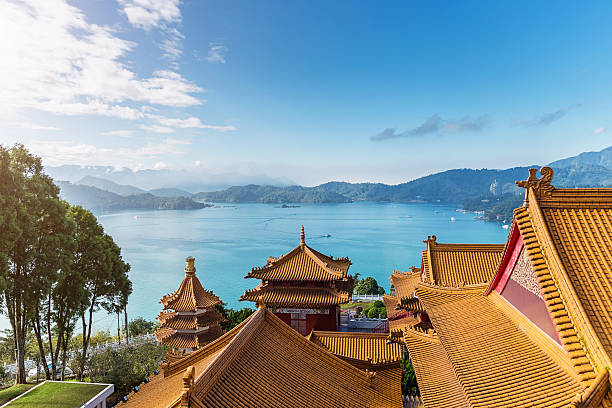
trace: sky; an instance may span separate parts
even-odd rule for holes
[[[22,143],[51,166],[64,164],[101,165],[137,169],[161,168],[282,177],[306,186],[333,180],[398,183],[450,168],[497,168],[546,163],[582,152],[599,150],[612,145],[612,3],[557,1],[364,1],[107,0],[0,0],[0,145]]]

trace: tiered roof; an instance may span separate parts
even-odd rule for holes
[[[413,361],[425,407],[465,406],[476,407],[612,407],[608,369],[611,365],[612,309],[612,189],[556,189],[551,184],[553,171],[545,167],[539,180],[535,169],[531,169],[529,179],[518,184],[527,189],[525,205],[517,210],[503,259],[496,272],[483,283],[486,262],[477,257],[465,260],[461,269],[436,279],[435,254],[425,250],[423,264],[429,279],[417,285],[416,292],[433,324],[434,332],[424,333],[408,328],[404,329],[404,339]],[[562,344],[562,349],[553,339],[497,292],[498,282],[508,277],[504,274],[506,259],[518,252],[517,241],[523,245],[539,291],[535,292],[544,301]],[[464,279],[473,268],[478,271],[468,275],[478,279]],[[522,281],[529,289],[532,281]],[[440,379],[446,386],[433,384]],[[428,241],[428,250],[436,246]],[[521,240],[514,239],[518,230]]]
[[[324,308],[349,302],[349,294],[346,292],[341,292],[334,288],[325,287],[287,286],[275,286],[260,284],[255,289],[246,291],[240,298],[241,301],[250,301],[255,302],[257,306],[264,304],[270,307],[320,308]]]
[[[394,363],[399,366],[399,363],[403,357],[401,345],[393,343],[389,343],[387,334],[383,333],[362,333],[342,332],[314,331],[306,337],[311,341],[326,348],[335,355],[349,362],[358,362],[367,363],[370,367],[381,366]]]
[[[164,310],[157,317],[162,326],[155,333],[157,340],[176,349],[195,349],[217,338],[222,332],[219,324],[223,318],[221,314],[215,310],[215,306],[221,302],[213,292],[205,290],[195,274],[196,270],[194,265],[195,259],[191,257],[186,258],[185,277],[176,291],[163,297],[160,301],[164,306]]]
[[[428,281],[441,286],[455,287],[487,282],[492,278],[496,271],[502,256],[504,248],[504,244],[447,244],[437,243],[435,234],[424,241],[427,245],[422,258],[424,275]]]
[[[258,305],[265,304],[272,307],[323,308],[334,306],[348,302],[353,288],[353,279],[347,274],[351,263],[348,258],[336,259],[322,254],[306,245],[304,229],[302,225],[300,244],[290,252],[278,258],[270,257],[266,265],[260,268],[253,268],[246,278],[254,278],[261,279],[262,283],[252,290],[247,290],[240,299],[254,302]],[[298,285],[286,286],[287,281]]]
[[[351,264],[348,258],[335,259],[319,252],[306,245],[305,238],[304,228],[302,225],[301,230],[301,240],[299,245],[288,253],[278,258],[270,257],[266,265],[258,268],[253,268],[245,278],[256,278],[265,281],[305,281],[326,282],[342,280],[348,280],[348,270]]]
[[[324,348],[304,338],[284,323],[265,308],[260,308],[243,323],[216,340],[182,359],[163,366],[163,373],[156,376],[147,384],[142,385],[140,391],[129,396],[128,402],[118,405],[123,408],[145,407],[150,408],[163,408],[184,406],[201,407],[295,407],[302,406],[325,407],[402,407],[402,400],[397,386],[390,387],[387,377],[363,371],[337,357]]]

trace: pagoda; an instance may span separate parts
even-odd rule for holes
[[[245,278],[260,278],[261,282],[254,290],[247,290],[239,300],[255,302],[257,306],[265,306],[279,318],[304,336],[314,330],[336,331],[338,327],[340,304],[348,303],[355,282],[348,272],[351,262],[348,258],[337,259],[324,255],[305,244],[304,226],[302,226],[300,244],[290,252],[278,258],[270,257],[265,266],[253,269]]]
[[[223,333],[220,324],[224,317],[214,307],[221,302],[218,297],[211,292],[204,289],[195,274],[196,270],[194,264],[195,260],[192,256],[186,258],[185,276],[179,287],[174,293],[164,296],[160,301],[165,309],[157,317],[162,326],[155,332],[157,340],[167,345],[175,351],[184,352],[193,351],[215,339]]]

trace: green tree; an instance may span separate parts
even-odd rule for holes
[[[419,391],[415,372],[410,360],[408,358],[402,361],[402,367],[403,371],[402,376],[402,382],[401,386],[403,395],[418,395]]]
[[[83,283],[87,296],[87,306],[82,309],[80,314],[82,327],[82,348],[80,354],[79,378],[81,381],[92,331],[93,313],[99,310],[103,309],[110,313],[121,310],[126,306],[128,297],[132,290],[130,281],[127,274],[130,268],[129,264],[125,263],[122,258],[120,249],[109,235],[105,234],[102,227],[91,212],[79,206],[72,206],[70,210],[70,215],[77,225],[75,234],[76,248],[72,268],[83,276]]]
[[[0,217],[0,284],[2,291],[1,298],[12,327],[16,351],[17,371],[17,383],[26,383],[26,373],[24,364],[26,337],[37,308],[45,294],[44,285],[51,281],[56,271],[64,266],[67,258],[65,230],[69,228],[59,197],[59,190],[50,177],[44,174],[41,159],[30,154],[23,145],[18,144],[8,150],[0,145],[0,207],[2,211]]]
[[[379,300],[373,302],[368,308],[364,309],[362,313],[367,317],[370,318],[378,318],[379,316],[384,319],[387,318],[386,308],[383,302]]]
[[[245,308],[237,310],[230,308],[224,307],[226,306],[220,303],[216,306],[218,311],[224,316],[224,320],[221,324],[222,329],[226,331],[230,330],[235,327],[251,315],[255,311],[250,308]]]
[[[364,295],[383,295],[385,292],[384,288],[378,285],[377,281],[372,277],[367,277],[360,280],[356,283],[354,290],[357,294]]]
[[[144,334],[150,334],[154,332],[158,326],[158,323],[151,321],[146,320],[142,317],[138,317],[129,322],[128,326],[130,335],[133,336],[138,336]]]

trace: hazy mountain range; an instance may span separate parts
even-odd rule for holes
[[[62,194],[68,201],[81,203],[88,208],[113,209],[128,208],[170,208],[177,209],[200,208],[198,201],[225,203],[338,203],[358,201],[393,202],[436,202],[462,204],[469,203],[470,208],[476,208],[478,202],[499,204],[503,211],[516,201],[514,197],[523,191],[515,185],[515,181],[525,179],[528,175],[528,168],[540,166],[534,165],[500,170],[490,169],[454,169],[433,174],[400,184],[329,182],[314,187],[250,184],[208,192],[191,193],[185,189],[175,187],[157,188],[146,191],[142,186],[155,184],[152,179],[145,183],[145,179],[158,177],[162,180],[170,174],[179,177],[174,170],[150,170],[134,172],[127,169],[115,171],[108,167],[91,167],[65,166],[50,168],[49,174],[59,179],[72,169],[81,175],[89,171],[103,176],[87,174],[75,180],[74,174],[69,178],[75,182],[61,184]],[[560,187],[601,187],[612,186],[612,146],[599,152],[588,152],[550,163],[555,171],[553,185]],[[116,183],[116,179],[141,179],[140,186]],[[495,195],[491,194],[491,184],[496,182]],[[183,181],[176,177],[177,184],[186,185]],[[495,200],[480,200],[493,195]]]

